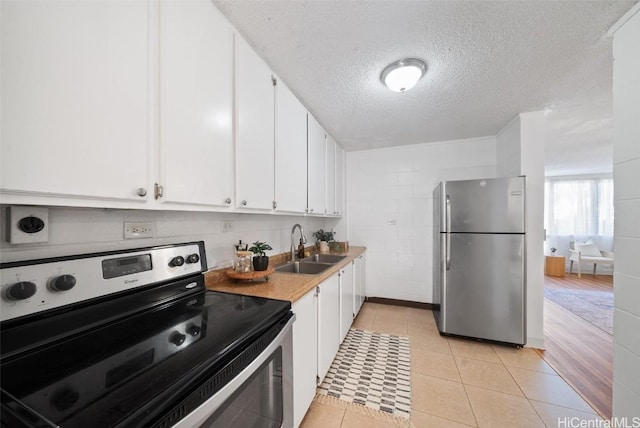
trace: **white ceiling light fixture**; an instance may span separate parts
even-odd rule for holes
[[[412,88],[426,74],[427,66],[424,61],[414,58],[405,58],[388,65],[383,71],[381,75],[381,81],[390,89],[395,92],[404,92]]]

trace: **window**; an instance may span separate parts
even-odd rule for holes
[[[586,178],[584,179],[548,179],[545,184],[545,226],[548,236],[600,237],[612,237],[614,224],[613,193],[613,178]]]

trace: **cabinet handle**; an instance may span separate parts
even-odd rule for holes
[[[242,200],[241,203],[242,206],[246,206],[247,205],[247,201],[246,200]]]
[[[138,188],[136,191],[137,195],[141,197],[145,197],[147,194],[147,190],[144,188]]]
[[[274,210],[277,208],[277,202],[275,201],[273,201],[272,206]]]
[[[224,202],[228,205],[231,204],[232,201],[231,198],[227,197]]]

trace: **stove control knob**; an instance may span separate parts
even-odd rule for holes
[[[169,266],[174,267],[178,267],[183,265],[185,261],[184,257],[180,256],[176,256],[170,261]]]
[[[55,291],[67,291],[73,288],[76,284],[76,278],[72,275],[65,274],[60,276],[56,278],[50,283],[50,287]]]
[[[186,331],[190,336],[195,337],[199,336],[199,335],[201,332],[201,327],[194,325],[190,325],[186,330]]]
[[[200,259],[198,254],[195,253],[190,255],[186,258],[186,263],[190,263],[189,264],[193,263],[197,263]]]
[[[183,334],[177,331],[174,331],[169,338],[169,342],[177,346],[181,346],[184,343],[186,339],[186,335]]]
[[[16,301],[23,300],[27,299],[33,296],[36,292],[37,288],[35,283],[27,281],[21,281],[10,286],[6,291],[6,297],[10,300]]]

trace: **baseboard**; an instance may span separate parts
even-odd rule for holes
[[[435,308],[435,304],[427,303],[410,301],[395,299],[384,298],[374,297],[365,297],[367,302],[389,305],[417,308],[421,309],[432,310]]]
[[[544,340],[539,338],[527,337],[527,342],[524,347],[539,349],[539,350],[543,350],[545,349]]]

